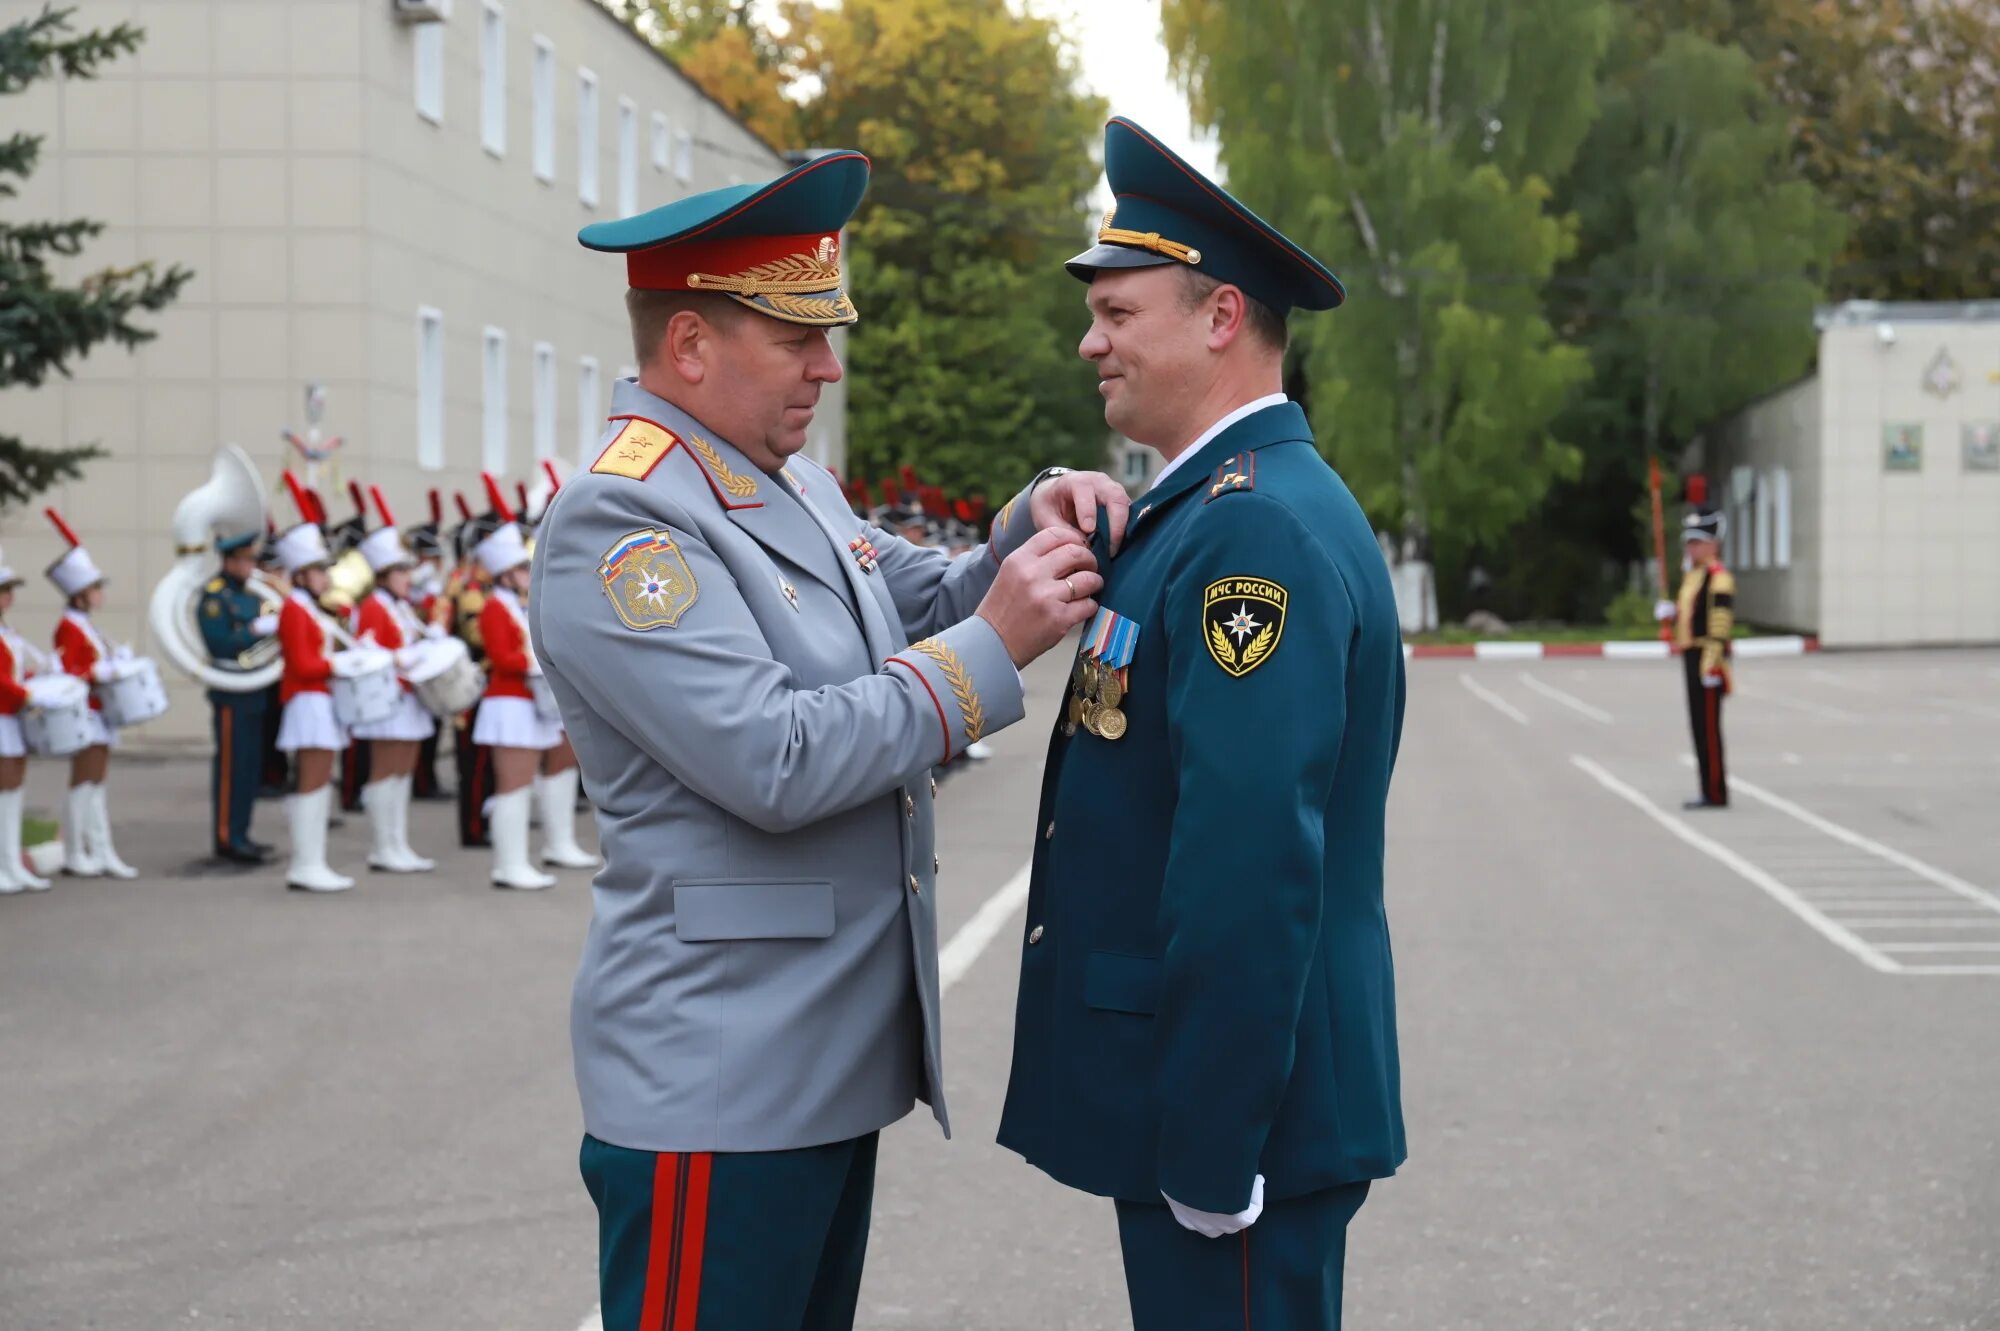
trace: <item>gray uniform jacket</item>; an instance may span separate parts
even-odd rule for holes
[[[587,1132],[609,1144],[660,1152],[784,1150],[848,1139],[896,1122],[922,1097],[950,1133],[941,1079],[931,768],[1023,715],[1022,684],[997,633],[973,613],[1004,558],[1033,531],[1024,492],[996,523],[994,543],[951,561],[854,518],[835,478],[801,456],[770,476],[686,414],[627,380],[616,384],[606,446],[593,468],[561,487],[537,533],[530,615],[532,636],[596,809],[606,864],[593,883],[593,918],[573,992],[571,1041]]]

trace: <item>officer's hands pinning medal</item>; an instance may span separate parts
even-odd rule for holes
[[[1087,538],[1095,533],[1098,505],[1106,509],[1110,549],[1115,553],[1120,548],[1127,523],[1130,499],[1123,486],[1104,473],[1072,471],[1050,476],[1035,487],[1030,496],[1030,512],[1038,531],[1058,526],[1071,528]]]
[[[1016,667],[1023,667],[1051,648],[1097,611],[1095,597],[1104,584],[1083,536],[1066,525],[1045,526],[1006,559],[976,613],[996,631]]]

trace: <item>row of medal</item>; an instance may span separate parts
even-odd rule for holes
[[[1098,738],[1115,741],[1127,734],[1129,720],[1120,707],[1129,692],[1129,666],[1136,652],[1139,630],[1137,622],[1101,606],[1083,634],[1063,728],[1066,736],[1073,736],[1079,725]]]

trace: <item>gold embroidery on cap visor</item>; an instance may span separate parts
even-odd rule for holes
[[[858,315],[847,293],[841,289],[842,279],[836,238],[824,237],[816,249],[757,265],[734,274],[690,273],[685,280],[690,290],[722,293],[759,312],[789,322],[811,325],[838,325],[856,322]]]
[[[662,626],[674,627],[698,598],[698,587],[692,571],[670,533],[644,528],[620,539],[604,556],[598,568],[605,592],[620,620],[629,628],[641,632]]]
[[[1118,228],[1112,225],[1116,212],[1115,206],[1106,213],[1097,235],[1098,242],[1143,249],[1195,267],[1201,263],[1201,252],[1197,249],[1163,237],[1157,232],[1140,232]]]
[[[1241,678],[1271,659],[1282,637],[1289,595],[1284,587],[1266,579],[1238,576],[1219,580],[1208,585],[1203,600],[1204,639],[1211,657],[1232,677]]]

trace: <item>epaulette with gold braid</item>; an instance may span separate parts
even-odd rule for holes
[[[1255,487],[1255,451],[1246,451],[1230,458],[1217,468],[1210,485],[1204,502],[1210,502],[1227,493],[1253,491]]]

